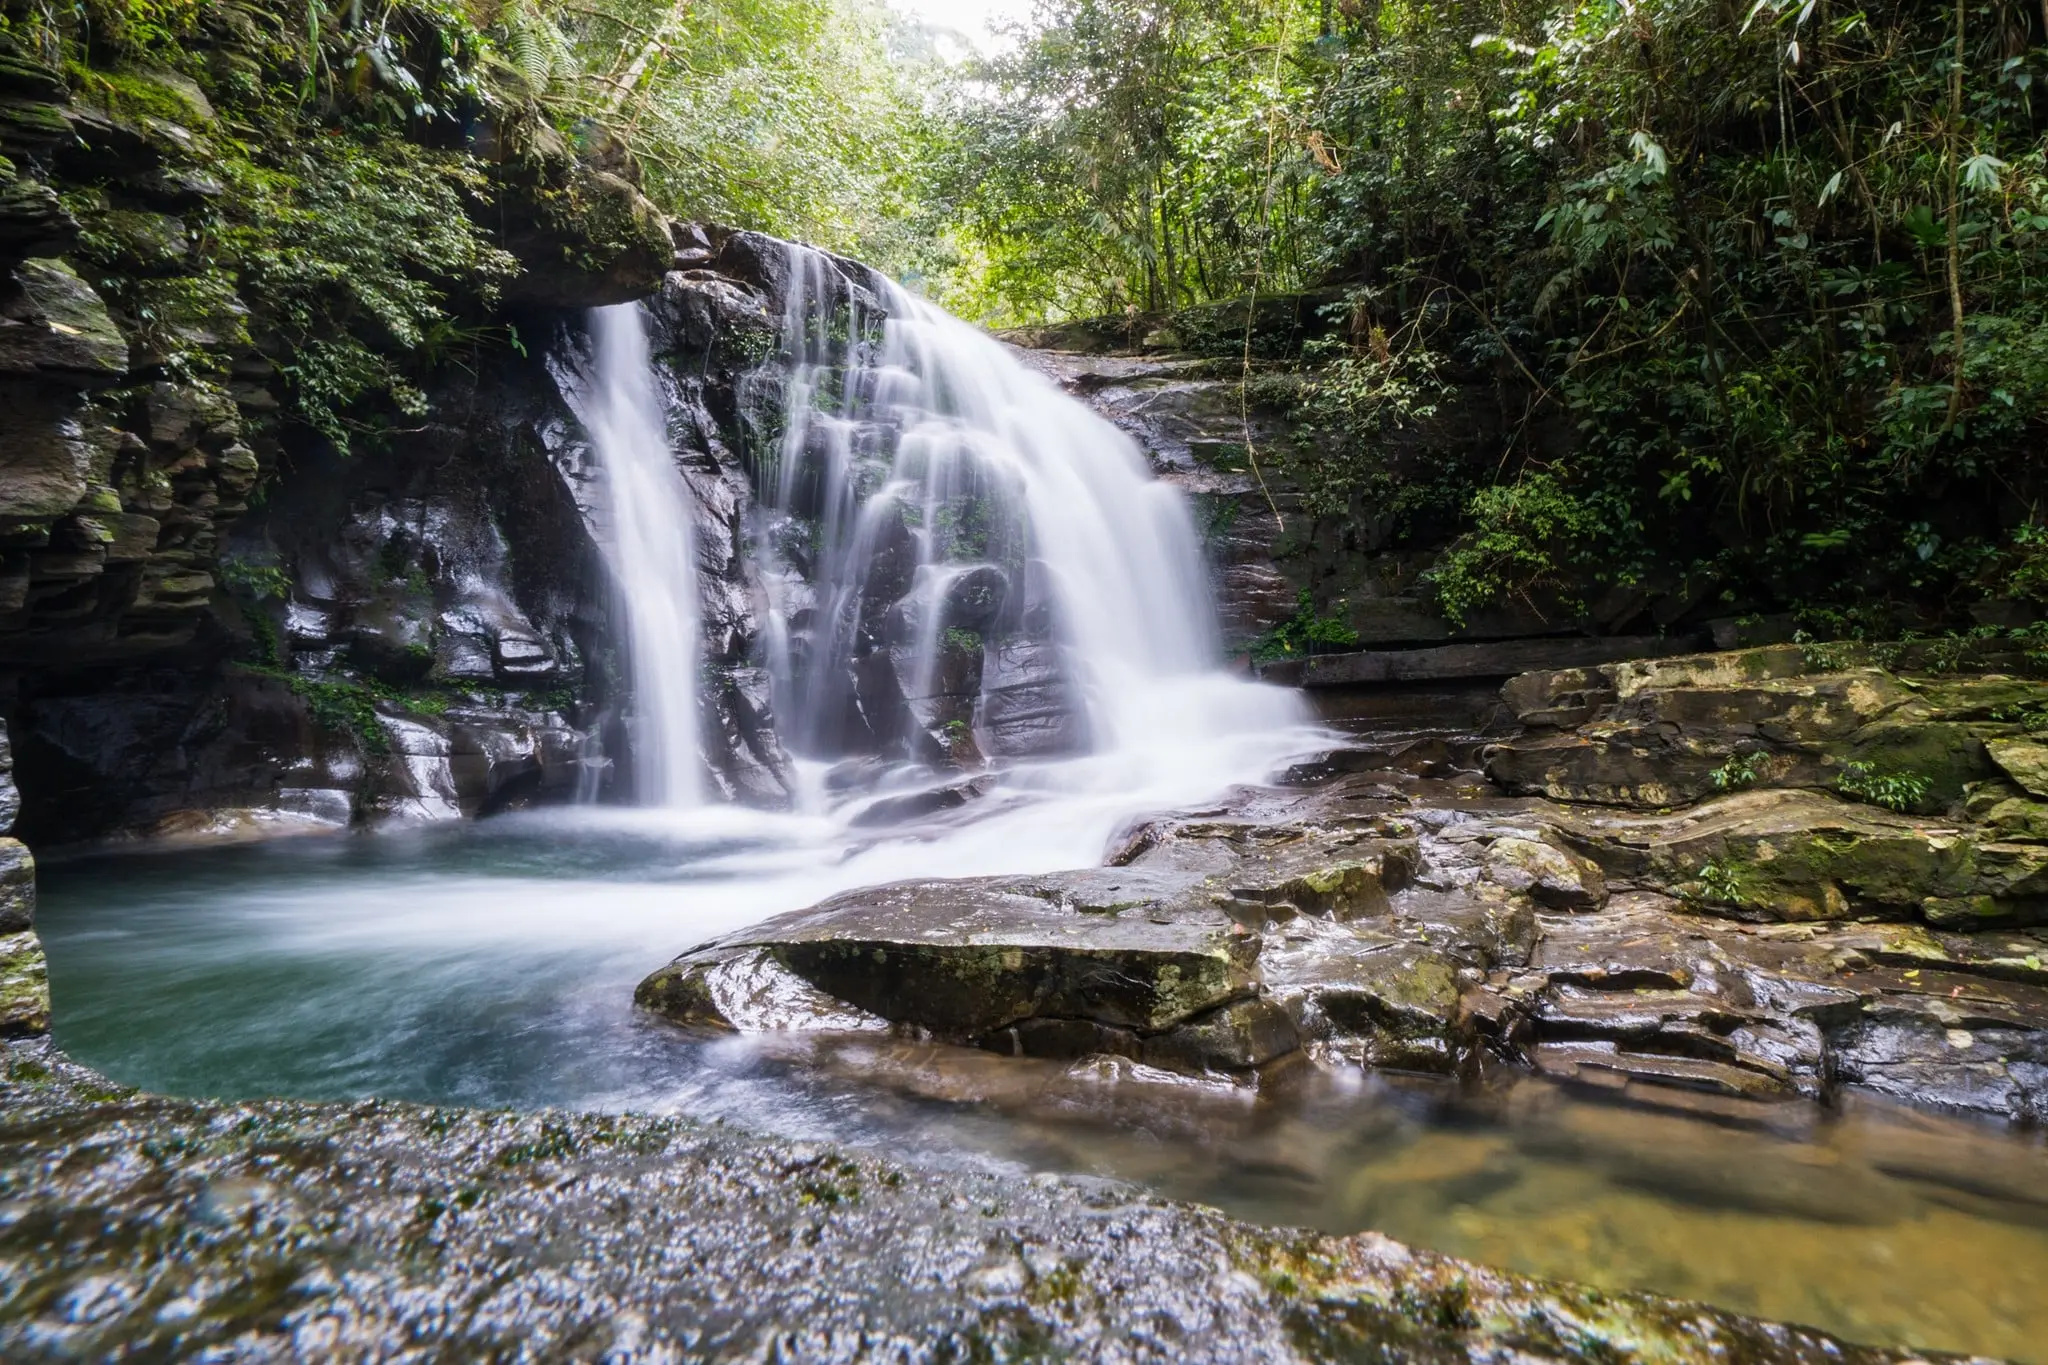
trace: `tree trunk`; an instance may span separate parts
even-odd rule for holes
[[[651,33],[623,72],[612,84],[607,98],[608,110],[616,115],[636,92],[655,56],[664,51],[679,32],[689,13],[693,0],[675,0],[666,18]]]
[[[1960,220],[1961,156],[1967,0],[1956,0],[1955,42],[1951,79],[1951,97],[1947,135],[1949,194],[1947,233],[1947,280],[1952,323],[1952,389],[1945,427],[1953,428],[1961,412],[1965,359],[1965,314],[1961,281]]]

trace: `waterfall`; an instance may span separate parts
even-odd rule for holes
[[[641,305],[624,304],[591,311],[588,324],[592,347],[586,371],[570,397],[589,439],[603,488],[603,509],[609,525],[603,544],[624,614],[633,698],[633,764],[641,805],[689,808],[701,802],[698,688],[700,641],[700,602],[692,534],[695,502],[677,464]]]
[[[759,438],[747,456],[756,497],[746,517],[758,624],[750,659],[766,676],[750,709],[806,767],[792,770],[802,813],[854,830],[886,826],[976,802],[978,833],[949,841],[943,861],[963,868],[1076,866],[1131,812],[1203,798],[1260,775],[1307,741],[1299,699],[1223,669],[1215,604],[1195,522],[1181,493],[1156,479],[1134,441],[993,339],[861,267],[806,247],[782,247],[781,347],[741,385]],[[653,355],[644,307],[628,304],[591,313],[588,350],[556,367],[589,444],[585,504],[614,577],[632,694],[629,724],[639,803],[709,818],[705,745],[719,732],[699,707],[707,654],[693,526],[705,515],[669,432],[688,397]]]
[[[1178,491],[1154,479],[1133,440],[986,335],[870,272],[806,247],[790,247],[783,322],[784,425],[758,477],[768,515],[757,550],[767,568],[783,733],[800,751],[829,757],[874,739],[906,758],[957,757],[971,733],[975,759],[1110,756],[1163,777],[1192,745],[1299,723],[1298,703],[1288,695],[1224,675],[1209,576],[1191,513]],[[909,712],[908,735],[862,734],[894,701],[893,687]]]

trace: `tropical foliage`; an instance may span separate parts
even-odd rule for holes
[[[513,67],[532,96],[570,129],[599,129],[629,150],[657,201],[686,216],[797,237],[899,266],[919,254],[923,160],[930,127],[922,87],[935,79],[934,58],[919,46],[919,35],[877,0],[603,0],[599,3],[505,0],[489,26],[501,60]]]
[[[2048,106],[2048,11],[2033,0],[1847,4],[1834,0],[1441,0],[1047,0],[1042,32],[985,73],[999,97],[967,119],[968,175],[953,186],[972,275],[957,296],[994,316],[1171,309],[1256,290],[1330,288],[1329,335],[1286,400],[1312,436],[1295,455],[1296,473],[1323,519],[1367,523],[1392,505],[1414,544],[1444,533],[1441,504],[1460,506],[1471,535],[1446,553],[1433,578],[1452,614],[1515,597],[1569,608],[1594,589],[1628,588],[1740,610],[1796,607],[1825,632],[1885,634],[1952,620],[1983,597],[2038,597],[2044,430],[2048,432]],[[1387,431],[1479,411],[1499,434],[1483,465],[1388,463]]]

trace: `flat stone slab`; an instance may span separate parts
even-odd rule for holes
[[[1107,869],[1042,877],[908,882],[850,893],[694,950],[641,984],[636,999],[663,1014],[687,1017],[688,984],[746,949],[764,952],[798,978],[867,1014],[966,1039],[1036,1018],[1079,1020],[1140,1033],[1156,1033],[1254,993],[1252,970],[1261,940],[1202,895],[1199,878],[1127,869]]]
[[[1562,670],[1656,656],[1688,653],[1698,648],[1698,640],[1655,636],[1628,637],[1550,637],[1466,643],[1407,650],[1361,651],[1270,663],[1259,667],[1259,676],[1274,684],[1316,689],[1470,678],[1503,678],[1539,670]]]

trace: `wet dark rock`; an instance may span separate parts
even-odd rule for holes
[[[1048,640],[1002,641],[987,652],[982,667],[980,728],[989,757],[1024,759],[1058,757],[1087,751],[1089,737],[1086,717],[1078,702],[1069,670],[1060,648]]]
[[[673,264],[674,250],[665,216],[628,179],[575,161],[556,167],[566,184],[530,187],[531,202],[506,215],[502,244],[524,267],[507,285],[507,297],[524,305],[569,311],[627,302],[653,294]]]
[[[1547,908],[1567,910],[1597,910],[1605,903],[1608,894],[1604,875],[1593,861],[1570,851],[1532,839],[1510,836],[1493,840],[1487,851],[1486,874],[1489,880],[1512,893],[1524,893]]]
[[[965,807],[988,796],[994,789],[994,779],[983,777],[900,796],[880,798],[860,811],[851,822],[852,828],[865,829],[886,828],[914,823]]]
[[[2017,1121],[2037,1124],[2048,1119],[2048,1031],[2041,1012],[2048,993],[2030,992],[2024,1003],[2011,1000],[2012,989],[1974,985],[1961,995],[1900,994],[1874,1001],[1837,1037],[1835,1051],[1842,1080],[1895,1099],[2005,1116]]]
[[[0,377],[49,379],[81,387],[110,383],[127,373],[129,344],[109,316],[100,296],[60,259],[28,259],[14,266],[11,280],[0,286]]]
[[[639,1003],[682,1023],[716,1021],[747,1028],[718,995],[742,961],[758,974],[766,957],[832,998],[878,1018],[1016,1055],[1062,1057],[1101,1052],[1175,1070],[1250,1070],[1298,1051],[1304,1037],[1377,1037],[1385,1065],[1451,1070],[1470,1048],[1448,1036],[1459,1032],[1455,960],[1433,950],[1394,974],[1375,953],[1392,935],[1354,933],[1355,925],[1391,915],[1391,897],[1414,877],[1419,855],[1413,838],[1387,838],[1375,827],[1333,833],[1286,824],[1165,822],[1126,867],[1028,878],[915,883],[850,894],[688,953],[641,985]],[[1306,951],[1284,929],[1295,923],[1350,937],[1341,947],[1323,939]],[[1448,946],[1471,938],[1464,925],[1445,924],[1440,935]],[[1259,958],[1268,941],[1281,946],[1273,966]]]
[[[1301,1043],[1294,1020],[1282,1007],[1266,999],[1241,1000],[1188,1020],[1177,1027],[1145,1039],[1137,1055],[1146,1064],[1187,1073],[1249,1071],[1297,1051]]]
[[[1264,970],[1275,1000],[1286,1008],[1299,1034],[1322,1060],[1375,1069],[1449,1075],[1463,1071],[1476,1045],[1477,1029],[1464,1010],[1457,958],[1412,939],[1353,927],[1334,943],[1328,934],[1281,940],[1265,953]]]
[[[41,944],[33,929],[35,906],[35,864],[25,844],[9,837],[20,805],[13,781],[11,753],[4,725],[0,727],[0,1038],[31,1037],[48,1033],[50,1025],[50,1005],[46,964]]]

